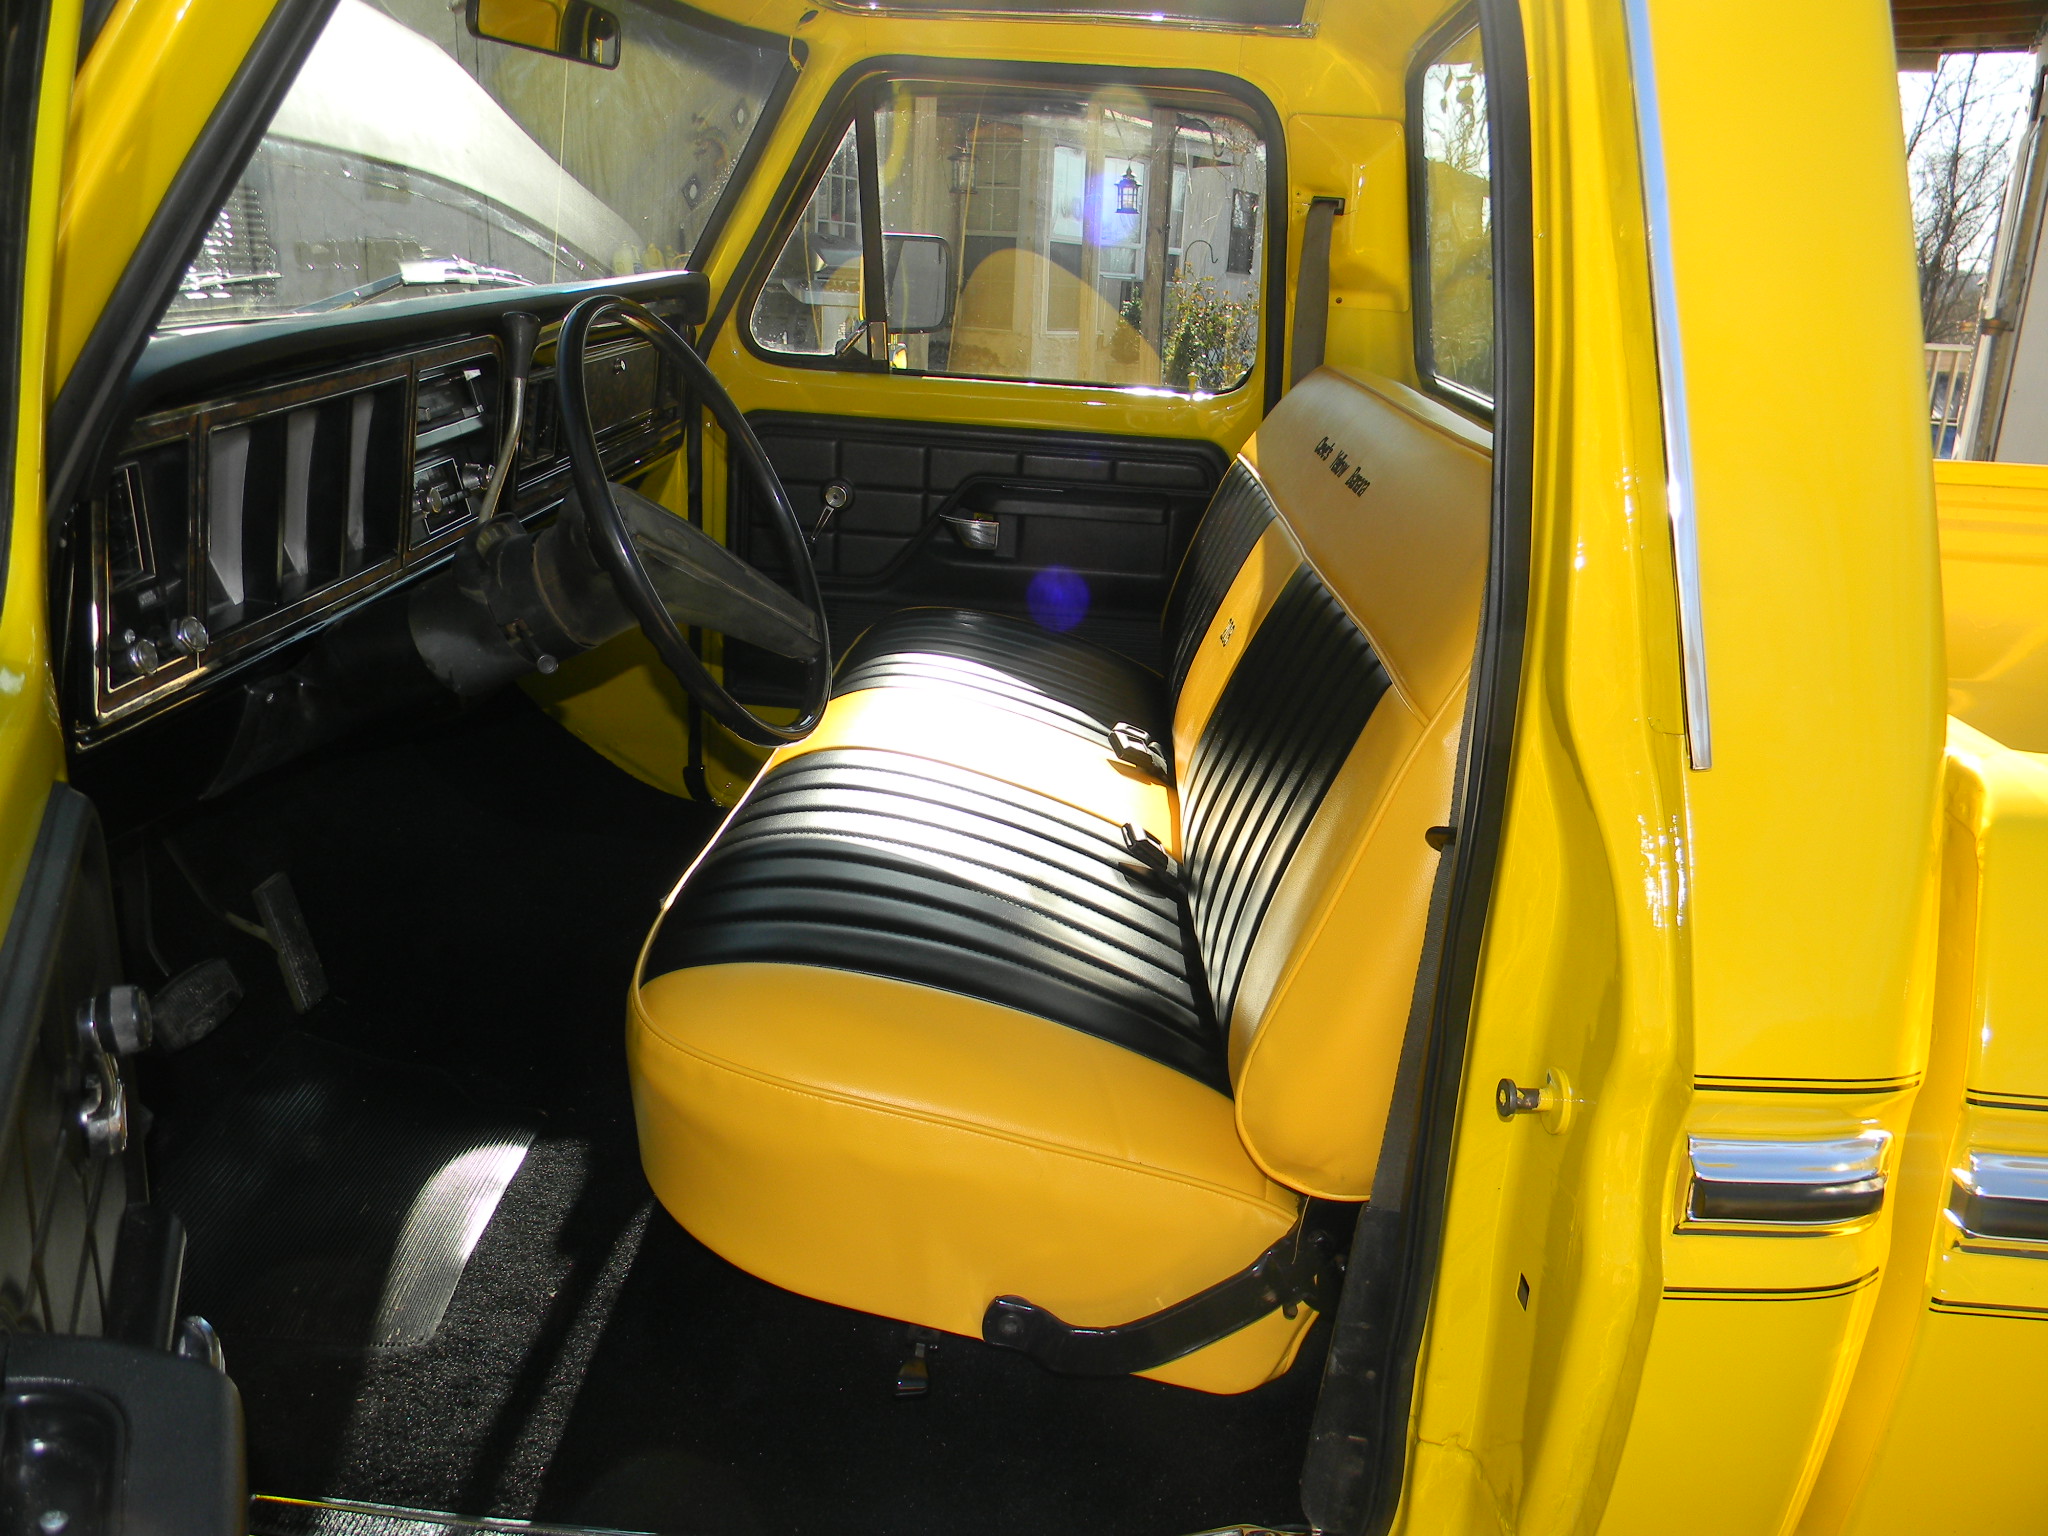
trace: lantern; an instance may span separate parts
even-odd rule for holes
[[[1141,185],[1128,167],[1115,186],[1117,197],[1116,208],[1120,214],[1134,215],[1140,212]]]

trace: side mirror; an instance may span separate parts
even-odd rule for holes
[[[954,298],[953,257],[949,241],[944,236],[916,233],[886,233],[882,236],[889,330],[892,334],[928,333],[944,329],[951,323]]]
[[[617,15],[585,0],[465,0],[466,27],[473,36],[607,69],[618,67],[623,33]]]

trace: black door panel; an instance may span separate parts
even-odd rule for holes
[[[90,800],[64,784],[55,784],[50,793],[31,862],[0,948],[0,1195],[0,1329],[96,1334],[103,1330],[117,1229],[129,1198],[129,1158],[91,1145],[79,1122],[92,1091],[87,1080],[102,1067],[84,1048],[79,1010],[119,976],[119,960],[104,841]]]
[[[902,607],[962,606],[1036,620],[1119,650],[1150,667],[1161,666],[1157,627],[1171,578],[1228,460],[1211,443],[765,413],[750,418],[807,529],[818,526],[827,487],[842,484],[852,497],[818,534],[813,551],[837,649],[843,652],[869,624]],[[727,642],[727,685],[752,703],[793,702],[793,672],[770,656]],[[782,569],[779,546],[751,486],[739,486],[731,510],[732,547],[765,570]]]

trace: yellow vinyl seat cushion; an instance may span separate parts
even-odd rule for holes
[[[810,966],[748,963],[690,968],[653,979],[635,997],[630,1061],[645,1163],[657,1197],[694,1236],[762,1278],[821,1300],[977,1337],[988,1301],[1021,1294],[1079,1325],[1113,1325],[1151,1314],[1247,1266],[1295,1223],[1300,1197],[1264,1176],[1242,1149],[1227,1097],[1165,1066],[1080,1031],[950,991]],[[1209,1390],[1244,1391],[1285,1367],[1310,1319],[1304,1311],[1149,1374]]]

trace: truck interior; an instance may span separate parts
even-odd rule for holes
[[[1493,529],[1499,134],[1477,11],[1421,0],[1302,19],[1299,0],[1196,0],[1134,30],[993,5],[937,41],[917,2],[740,23],[678,5],[337,0],[280,6],[219,113],[244,149],[159,214],[158,268],[131,275],[54,408],[52,621],[72,787],[95,808],[123,967],[152,1003],[126,1072],[125,1144],[49,1197],[96,1239],[68,1275],[49,1244],[6,1298],[18,1318],[60,1330],[90,1323],[220,1360],[241,1393],[258,1532],[414,1530],[394,1512],[671,1532],[1294,1528],[1360,1203],[1389,1189],[1429,1112],[1417,985],[1447,852],[1497,542]],[[1371,167],[1343,196],[1315,194],[1318,157]],[[1156,67],[1086,62],[1139,35],[1160,43]]]

